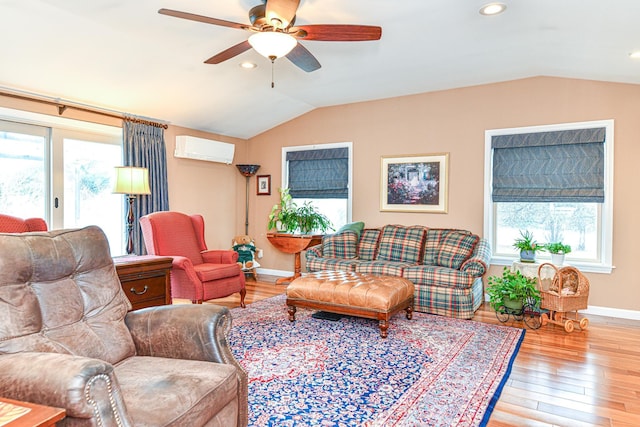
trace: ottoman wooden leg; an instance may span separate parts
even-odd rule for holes
[[[296,306],[288,306],[288,311],[289,319],[291,322],[295,321]]]
[[[406,314],[406,318],[409,320],[411,320],[413,315],[413,309],[411,305],[405,309]]]
[[[378,321],[380,322],[379,323],[380,333],[382,338],[386,338],[388,334],[388,329],[389,325],[388,320],[382,319]]]

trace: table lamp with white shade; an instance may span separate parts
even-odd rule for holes
[[[129,205],[128,213],[126,217],[127,222],[127,254],[132,254],[134,249],[133,246],[133,224],[135,219],[133,211],[133,205],[134,201],[138,195],[152,194],[150,193],[148,168],[127,166],[115,167],[116,177],[113,192],[115,194],[127,194]]]

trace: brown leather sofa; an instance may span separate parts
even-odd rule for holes
[[[20,234],[0,234],[0,396],[63,408],[68,416],[58,425],[76,426],[247,426],[247,375],[234,359],[226,340],[231,321],[228,309],[212,305],[182,305],[155,307],[129,312],[131,306],[121,288],[104,234],[97,226],[82,229]]]

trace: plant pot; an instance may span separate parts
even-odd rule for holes
[[[534,263],[535,261],[535,251],[529,250],[521,250],[520,253],[520,260],[521,262],[530,263]]]
[[[506,298],[502,301],[505,307],[514,311],[521,311],[523,307],[523,300],[521,299],[512,299]]]
[[[564,264],[565,254],[553,254],[552,252],[551,257],[551,263],[557,266],[561,266]]]

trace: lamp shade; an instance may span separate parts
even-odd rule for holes
[[[264,32],[259,32],[254,34],[249,37],[248,41],[253,48],[260,54],[265,57],[271,59],[276,59],[286,55],[297,45],[297,40],[292,36],[285,33],[274,31],[268,31]]]
[[[115,167],[116,177],[113,190],[112,192],[116,194],[128,194],[132,195],[151,194],[149,183],[148,168],[123,166],[121,167]]]
[[[250,177],[254,175],[258,170],[260,167],[260,165],[252,164],[239,164],[237,165],[236,165],[239,171],[242,175],[246,177]]]

